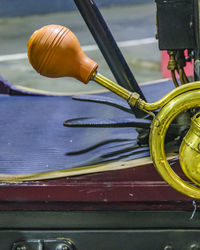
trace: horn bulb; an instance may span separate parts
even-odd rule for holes
[[[63,26],[57,25],[47,25],[38,30],[35,31],[30,38],[27,45],[28,51],[28,57],[31,64],[36,71],[41,75],[53,78],[64,77],[73,77],[84,83],[88,83],[91,77],[96,70],[98,66],[98,64],[86,56],[82,50],[79,42],[75,35],[67,28]]]
[[[75,35],[67,28],[59,25],[47,25],[38,30],[35,31],[30,38],[27,45],[28,51],[28,57],[31,64],[36,71],[42,75],[53,78],[63,77],[67,76],[69,77],[73,77],[84,83],[88,83],[91,79],[92,80],[98,83],[126,100],[132,106],[136,105],[139,100],[139,94],[131,92],[112,81],[103,76],[97,72],[98,64],[86,56],[82,50],[79,42]]]

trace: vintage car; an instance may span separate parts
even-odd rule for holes
[[[45,77],[57,78],[64,77],[73,77],[86,84],[90,81],[94,81],[109,90],[100,94],[67,96],[57,95],[12,86],[5,79],[0,79],[1,116],[0,195],[0,249],[25,250],[123,250],[155,250],[159,249],[168,250],[200,249],[200,228],[198,207],[200,195],[200,117],[199,108],[200,104],[199,41],[199,9],[197,0],[156,0],[157,10],[157,37],[161,51],[168,51],[169,57],[168,68],[171,72],[172,79],[153,83],[140,87],[133,75],[94,0],[74,0],[82,16],[116,79],[116,84],[98,72],[98,64],[84,54],[78,40],[71,30],[66,27],[55,24],[46,25],[33,33],[28,42],[28,55],[30,63],[37,72]],[[194,76],[188,77],[185,73],[186,60],[194,63]]]

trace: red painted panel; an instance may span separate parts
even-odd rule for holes
[[[167,65],[168,67],[169,55],[168,56],[167,51],[162,51],[161,54],[161,70],[163,78],[171,78],[171,73],[169,69],[168,71]],[[187,76],[193,76],[193,71],[194,65],[193,67],[193,62],[187,62],[186,67],[184,69]],[[179,77],[177,73],[176,75],[178,77]]]
[[[193,209],[192,203],[192,199],[186,196],[181,194],[174,190],[162,180],[152,165],[147,165],[145,166],[116,171],[111,171],[100,173],[79,176],[54,180],[19,183],[9,183],[1,184],[0,189],[0,210],[16,210],[20,209],[31,210],[47,210],[51,209],[58,210],[105,210],[114,209],[127,210],[131,209],[140,210],[150,210],[154,209],[159,210],[166,210]],[[180,172],[178,163],[175,168]]]

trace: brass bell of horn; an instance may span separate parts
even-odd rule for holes
[[[200,185],[200,113],[199,111],[192,119],[191,126],[187,134],[184,138],[181,145],[179,155],[179,160],[184,173],[193,182],[198,185]]]
[[[167,159],[165,152],[165,137],[168,129],[173,120],[181,113],[187,110],[196,108],[200,106],[200,82],[191,83],[186,85],[190,86],[192,85],[198,88],[191,91],[185,91],[181,94],[177,96],[167,103],[160,111],[154,120],[151,127],[150,138],[150,149],[151,155],[154,165],[160,174],[167,183],[175,189],[180,192],[188,196],[196,199],[200,199],[200,188],[194,184],[195,182],[191,183],[180,178],[175,172],[170,165]],[[190,179],[192,179],[191,172],[190,174],[186,173],[189,171],[184,169],[194,166],[194,168],[199,165],[199,157],[195,160],[193,157],[197,155],[184,141],[180,149],[180,158],[181,166],[183,170]],[[193,131],[192,127],[186,136],[186,141],[191,141],[195,136],[196,140],[196,143],[200,143],[200,139]],[[186,162],[189,163],[186,168]],[[182,87],[176,88],[178,89]]]

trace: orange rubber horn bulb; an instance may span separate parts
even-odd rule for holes
[[[98,64],[86,56],[82,50],[79,42],[75,35],[68,28],[58,25],[47,25],[38,30],[35,31],[30,38],[27,45],[28,49],[28,57],[31,64],[36,71],[42,75],[53,78],[64,77],[73,77],[83,82],[84,83],[88,83],[91,77],[96,70],[98,66]]]

